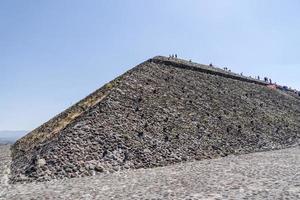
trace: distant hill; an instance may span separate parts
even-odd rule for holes
[[[18,139],[25,135],[28,132],[26,131],[20,130],[22,131],[0,131],[0,144],[4,144],[13,143]]]

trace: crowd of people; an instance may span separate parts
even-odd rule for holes
[[[269,88],[279,89],[280,90],[288,92],[292,92],[299,96],[300,96],[300,91],[299,91],[295,89],[290,88],[292,87],[278,85],[275,81],[275,83],[273,83],[271,78],[265,77],[261,80],[260,76],[258,76],[254,78],[260,81],[264,81],[264,82],[268,83]],[[223,70],[226,71],[231,72],[231,70],[230,70],[226,67],[224,67]],[[240,73],[241,76],[244,76],[243,73]],[[248,78],[252,78],[251,76]],[[209,65],[212,66],[212,64]]]
[[[263,81],[269,84],[267,85],[271,88],[277,89],[288,92],[292,92],[298,95],[299,97],[300,95],[300,91],[299,91],[295,89],[290,88],[292,87],[278,85],[276,82],[274,84],[271,78],[266,77],[265,76],[262,80],[260,76],[256,76],[258,77],[253,77],[256,79],[260,81]],[[177,54],[171,54],[170,56],[169,54],[169,59],[172,58],[177,58]],[[231,70],[227,68],[229,67],[224,67],[223,70],[227,72],[231,72]],[[211,63],[210,62],[209,67],[213,67],[215,66]],[[244,76],[245,77],[242,72],[241,74],[240,72],[240,76]],[[191,58],[189,61],[190,62],[192,62]],[[252,78],[250,75],[249,78]]]

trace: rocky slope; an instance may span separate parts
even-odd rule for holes
[[[55,178],[88,176],[96,173],[116,171],[131,168],[148,168],[167,165],[184,161],[196,160],[275,149],[279,149],[299,144],[300,134],[300,103],[298,99],[279,91],[267,88],[263,82],[246,78],[214,68],[178,60],[157,57],[141,64],[92,94],[85,99],[20,140],[12,148],[11,182],[16,182],[20,181],[47,180]]]

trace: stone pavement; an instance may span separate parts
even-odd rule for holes
[[[9,161],[9,146],[0,146],[0,174],[1,178],[0,193],[0,199],[111,199],[220,199],[300,199],[300,148],[296,147],[288,149],[250,154],[238,156],[229,156],[225,158],[184,163],[165,167],[149,169],[130,170],[109,174],[102,174],[90,177],[59,180],[55,180],[48,182],[11,185],[7,185],[7,168]]]

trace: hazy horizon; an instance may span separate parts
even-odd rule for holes
[[[0,144],[7,143],[13,143],[18,139],[22,137],[28,133],[28,131],[20,130],[16,131],[15,129],[14,131],[8,130],[0,130]]]

